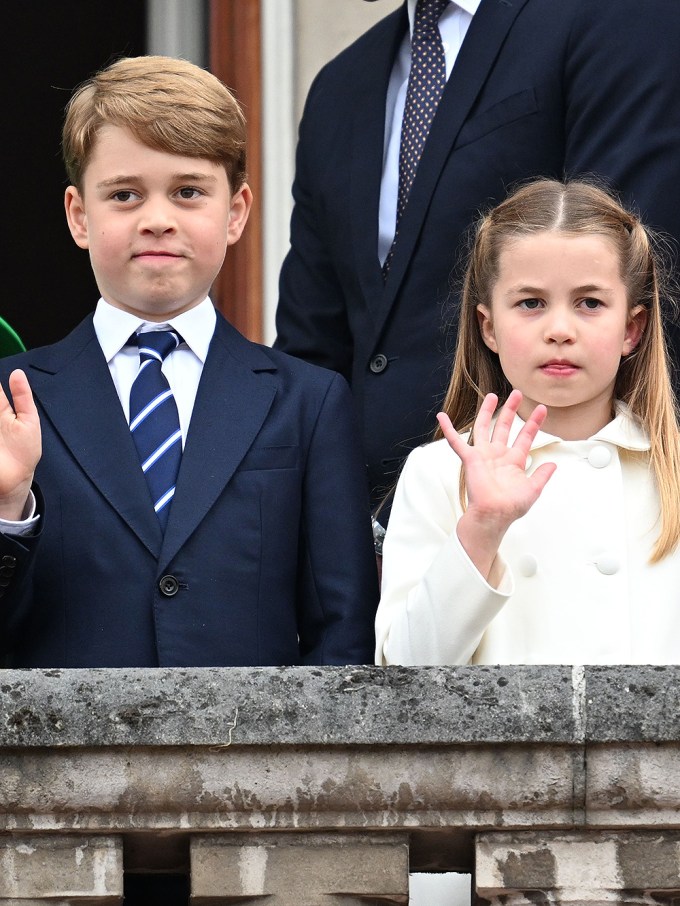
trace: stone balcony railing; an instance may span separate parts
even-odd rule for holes
[[[254,903],[290,906],[408,903],[408,871],[472,871],[477,901],[504,904],[660,904],[680,900],[680,667],[533,667],[395,668],[292,668],[59,671],[0,671],[0,904],[102,904],[122,901],[124,873],[182,871],[189,877],[192,904]]]

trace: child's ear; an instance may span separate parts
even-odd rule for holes
[[[486,346],[494,352],[498,352],[491,314],[490,308],[486,305],[480,304],[476,308],[478,321],[482,338]]]
[[[238,191],[232,196],[230,206],[227,239],[227,245],[231,245],[238,241],[242,233],[248,218],[253,199],[252,193],[247,183],[244,183]]]
[[[641,339],[648,322],[648,311],[642,304],[632,309],[629,318],[624,338],[622,353],[623,356],[628,355],[634,351],[638,345]]]
[[[89,245],[87,226],[87,218],[83,201],[80,191],[74,186],[68,186],[65,192],[65,196],[64,200],[67,223],[72,236],[77,245],[81,248],[88,249]]]

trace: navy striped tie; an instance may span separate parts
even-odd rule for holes
[[[140,366],[130,392],[130,428],[150,491],[153,504],[163,530],[166,526],[182,453],[182,440],[177,406],[167,380],[161,369],[162,364],[167,355],[177,348],[182,339],[171,330],[141,332],[129,341],[139,346]]]

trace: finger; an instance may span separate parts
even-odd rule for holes
[[[4,414],[8,410],[13,413],[12,408],[4,388],[0,383],[0,415]]]
[[[542,463],[529,477],[529,483],[535,493],[537,500],[557,468],[556,463]]]
[[[513,448],[518,450],[526,457],[534,441],[537,434],[547,415],[547,409],[544,405],[540,404],[534,408],[534,409],[524,424],[513,444]]]
[[[505,403],[499,413],[494,426],[493,436],[493,440],[507,445],[507,443],[511,428],[522,400],[522,393],[518,390],[512,390]]]
[[[32,393],[26,374],[21,370],[17,369],[10,374],[9,381],[9,387],[11,392],[14,405],[14,410],[17,418],[23,421],[29,420],[37,418],[37,412]]]
[[[475,446],[479,446],[484,443],[488,444],[490,440],[491,434],[490,425],[498,403],[498,398],[496,394],[490,393],[485,396],[474,423],[472,431]]]
[[[463,459],[468,448],[468,445],[458,433],[453,426],[448,415],[443,412],[437,413],[437,419],[443,434],[449,445],[460,458]]]

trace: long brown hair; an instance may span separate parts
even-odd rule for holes
[[[637,348],[621,361],[615,387],[615,397],[625,402],[651,438],[650,460],[660,496],[661,528],[651,560],[656,563],[677,546],[680,536],[680,436],[662,323],[661,298],[665,286],[656,237],[606,191],[591,182],[576,180],[564,182],[550,179],[540,179],[524,185],[479,220],[474,235],[463,286],[457,344],[450,384],[442,407],[458,431],[469,430],[485,395],[493,391],[502,403],[512,389],[501,368],[499,358],[483,342],[477,316],[478,305],[491,305],[491,293],[497,278],[501,251],[508,240],[552,230],[570,235],[596,234],[608,239],[617,252],[630,309],[643,304],[648,313],[646,327]],[[438,428],[435,438],[443,436]]]

